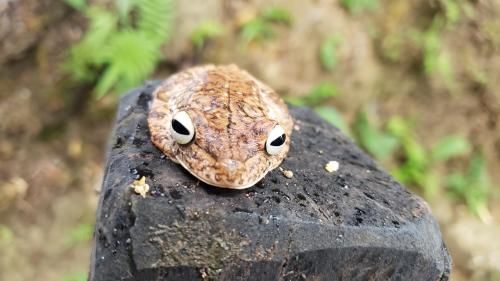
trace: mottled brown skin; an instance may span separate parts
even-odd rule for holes
[[[152,142],[171,159],[180,164],[199,179],[213,186],[235,189],[242,189],[252,186],[280,164],[288,153],[293,122],[286,105],[273,90],[243,70],[234,65],[220,66],[206,65],[185,70],[170,77],[155,90],[150,107],[148,121]],[[186,111],[192,120],[195,130],[194,140],[185,145],[178,144],[171,136],[169,127],[173,115],[180,111]],[[284,128],[287,137],[284,148],[278,155],[269,155],[264,148],[268,134],[277,123]]]

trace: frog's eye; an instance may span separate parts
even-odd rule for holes
[[[191,119],[189,115],[184,111],[182,111],[175,114],[172,119],[170,129],[172,136],[178,144],[186,144],[192,141],[194,137],[194,127]]]
[[[265,147],[268,154],[273,155],[275,155],[279,153],[284,147],[284,146],[286,139],[286,135],[284,129],[280,125],[276,125],[271,131],[268,136]]]

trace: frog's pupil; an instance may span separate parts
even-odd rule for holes
[[[271,142],[270,145],[275,146],[280,146],[284,143],[286,139],[286,136],[287,135],[283,134],[282,135]]]
[[[187,128],[183,125],[178,120],[174,119],[172,121],[172,128],[178,133],[184,135],[188,135],[190,134]]]

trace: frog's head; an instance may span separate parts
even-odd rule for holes
[[[194,110],[180,111],[174,114],[170,123],[170,132],[172,137],[176,142],[174,151],[175,159],[190,172],[199,179],[213,186],[236,189],[242,189],[252,186],[260,180],[280,163],[288,151],[289,143],[287,136],[283,127],[275,121],[264,118],[242,121],[231,120],[227,114],[213,112],[218,118],[210,118],[214,116],[206,112],[198,112]],[[229,120],[233,121],[231,125],[219,123],[225,123]],[[239,118],[233,114],[232,118]]]
[[[235,189],[242,189],[252,186],[280,164],[289,150],[292,121],[286,106],[276,93],[249,74],[233,65],[228,66],[211,66],[195,67],[179,73],[166,80],[154,93],[148,120],[153,142],[167,155],[173,160],[179,163],[192,174],[202,181],[214,186]]]

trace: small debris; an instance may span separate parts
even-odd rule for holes
[[[146,179],[143,175],[139,180],[135,180],[130,186],[134,191],[135,193],[140,194],[144,199],[146,196],[146,194],[149,190],[149,185],[145,183]]]
[[[292,171],[290,170],[285,170],[284,169],[283,174],[285,177],[290,179],[293,178],[294,175]]]
[[[326,167],[324,167],[326,171],[330,173],[338,171],[340,165],[339,162],[335,161],[330,161],[324,166]]]
[[[270,220],[262,216],[259,216],[259,223],[262,224],[266,225],[269,224],[270,221],[268,221]]]
[[[205,268],[201,269],[200,270],[200,276],[202,279],[203,280],[207,280],[209,276],[207,272],[208,270]]]
[[[295,131],[300,131],[300,126],[298,125],[294,125],[294,127],[293,127]]]

